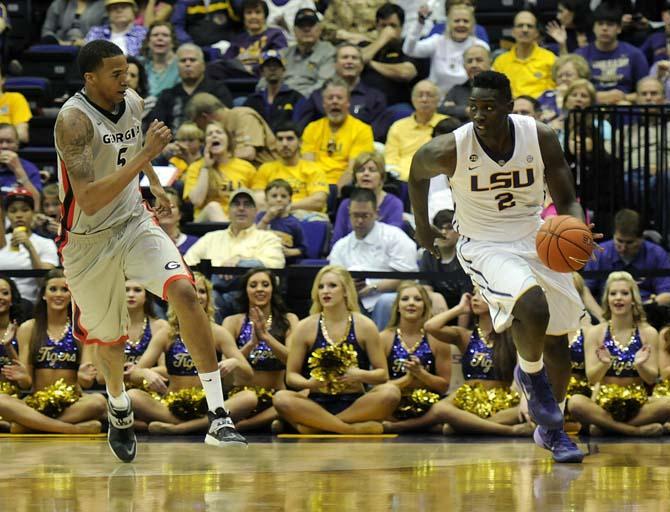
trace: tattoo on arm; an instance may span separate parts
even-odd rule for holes
[[[67,169],[69,178],[76,181],[94,182],[92,150],[93,128],[91,121],[84,113],[76,109],[68,109],[59,115],[56,125],[56,140]]]

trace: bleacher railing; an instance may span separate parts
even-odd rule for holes
[[[598,230],[611,235],[613,217],[616,211],[627,206],[640,212],[648,225],[662,234],[665,243],[669,242],[670,216],[668,209],[670,194],[669,169],[670,105],[632,105],[628,106],[595,106],[582,110],[571,111],[566,119],[562,136],[565,153],[574,175],[578,193],[583,205],[592,212]]]

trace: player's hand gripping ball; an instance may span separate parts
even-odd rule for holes
[[[563,273],[568,273],[582,269],[590,259],[594,246],[591,230],[580,219],[567,215],[561,215],[547,219],[538,232],[536,238],[536,249],[539,257],[546,266],[555,271]]]

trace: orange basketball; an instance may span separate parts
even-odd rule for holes
[[[583,268],[590,258],[593,248],[593,239],[590,229],[581,221],[574,217],[567,215],[561,215],[547,219],[536,235],[536,249],[539,257],[546,266],[555,271],[565,273],[577,271]]]

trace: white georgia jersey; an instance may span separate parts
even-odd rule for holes
[[[93,172],[95,182],[114,173],[132,159],[141,150],[143,141],[141,123],[143,106],[141,98],[131,89],[127,89],[123,103],[118,104],[118,111],[114,114],[106,111],[96,105],[82,92],[78,92],[66,101],[60,112],[74,108],[84,112],[89,118],[93,127],[93,138],[91,142],[93,155]],[[142,208],[142,198],[139,186],[139,178],[132,180],[117,197],[93,215],[86,215],[76,202],[61,149],[56,143],[58,158],[58,172],[59,194],[62,205],[61,231],[68,231],[79,234],[92,234],[126,222],[130,217],[137,214],[138,208]]]
[[[455,172],[449,180],[454,202],[454,229],[461,235],[475,240],[499,242],[519,240],[537,231],[541,223],[540,215],[544,201],[544,163],[541,155],[535,119],[527,116],[510,115],[514,129],[514,149],[512,158],[506,162],[496,161],[486,153],[475,135],[472,121],[453,131],[456,140],[457,162]]]

